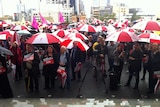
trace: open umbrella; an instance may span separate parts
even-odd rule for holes
[[[97,32],[97,30],[94,26],[85,24],[83,25],[82,25],[76,29],[79,31],[90,32],[94,32],[92,33]]]
[[[133,29],[148,30],[160,31],[160,23],[157,21],[151,21],[153,20],[145,21],[146,20],[139,22],[132,26]]]
[[[62,38],[61,38],[56,35],[49,33],[37,33],[35,34],[28,39],[26,41],[27,44],[48,44],[57,43],[62,41]]]
[[[9,55],[13,56],[13,53],[9,50],[1,46],[0,47],[0,54],[3,55]]]
[[[60,43],[62,45],[60,46],[65,46],[69,49],[71,49],[73,46],[73,42],[76,41],[78,42],[78,47],[83,51],[87,51],[89,48],[89,46],[85,44],[82,40],[78,38],[73,38],[75,39],[67,39]]]
[[[106,39],[106,41],[110,41],[121,42],[133,42],[138,41],[139,38],[133,33],[135,32],[132,32],[127,29],[123,30],[118,30],[118,31],[113,33],[109,35],[108,36]]]
[[[30,35],[31,33],[27,30],[19,30],[18,32],[17,30],[17,34],[24,35]]]
[[[80,38],[82,40],[88,40],[88,38],[84,35],[81,33],[69,33],[71,34],[67,35],[67,38]]]
[[[140,38],[139,41],[142,42],[152,43],[156,43],[160,44],[160,36],[156,34],[152,33],[143,33],[138,36]]]
[[[24,25],[16,25],[18,26],[14,26],[10,29],[15,31],[24,30],[29,30],[27,31],[32,30],[30,28]]]
[[[107,31],[108,30],[106,26],[97,26],[96,29],[97,27],[97,31]]]
[[[70,32],[66,30],[60,29],[54,32],[53,33],[53,34],[58,35],[58,36],[63,38],[64,37],[69,34],[70,34]]]
[[[13,36],[15,32],[14,31],[6,30],[1,32],[0,33],[0,40],[7,40],[8,38]]]

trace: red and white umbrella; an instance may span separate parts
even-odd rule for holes
[[[146,20],[139,22],[132,26],[133,29],[148,30],[160,31],[160,23],[157,21],[151,21],[153,20],[145,21]]]
[[[22,30],[29,30],[27,31],[32,30],[30,28],[24,25],[16,25],[18,26],[14,26],[10,29],[15,31]]]
[[[78,32],[75,28],[71,28],[66,30],[69,31],[71,33],[78,33]]]
[[[6,30],[2,32],[0,32],[0,40],[7,40],[8,38],[13,36],[15,32],[14,31]]]
[[[66,30],[60,29],[54,32],[52,33],[56,35],[57,35],[62,38],[69,34],[70,34],[70,32]]]
[[[121,42],[133,42],[138,41],[139,38],[134,34],[136,33],[131,32],[126,29],[127,30],[118,30],[118,31],[113,33],[109,35],[108,36],[106,39],[106,41],[110,41]]]
[[[111,24],[113,24],[115,21],[113,19],[109,19],[107,22]]]
[[[85,24],[77,28],[78,31],[91,32],[97,32],[97,30],[94,26]]]
[[[67,35],[67,38],[71,38],[69,39],[76,38],[80,38],[82,40],[88,40],[88,38],[84,35],[81,33],[69,33],[71,34]]]
[[[120,22],[115,22],[113,25],[114,27],[119,28],[126,27],[126,25],[124,23]]]
[[[155,43],[156,43],[160,44],[160,36],[154,33],[143,33],[138,36],[140,38],[139,41],[142,42]]]
[[[107,29],[108,31],[107,26],[97,26],[96,29],[97,27],[97,31],[107,31]]]
[[[76,41],[78,42],[78,47],[83,51],[87,51],[89,48],[89,46],[80,39],[79,38],[76,38],[72,39],[67,39],[60,43],[62,45],[60,46],[65,46],[69,49],[73,48],[73,42]]]
[[[4,21],[0,21],[0,27],[6,27],[10,25],[8,23]]]
[[[57,43],[62,41],[62,39],[56,35],[49,33],[37,33],[33,35],[33,36],[26,40],[26,43],[29,44],[48,44]]]

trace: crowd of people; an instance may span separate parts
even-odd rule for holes
[[[7,69],[7,62],[11,61],[11,64],[16,66],[14,80],[17,81],[25,79],[26,88],[27,92],[39,91],[39,75],[43,74],[44,80],[44,85],[45,83],[44,89],[48,90],[49,89],[55,88],[55,84],[57,76],[58,75],[57,70],[60,66],[64,68],[67,75],[65,87],[61,83],[59,88],[64,88],[71,89],[71,82],[76,80],[80,82],[82,78],[81,77],[81,71],[75,72],[75,69],[78,64],[82,64],[87,61],[92,65],[98,65],[97,67],[101,66],[101,60],[108,56],[109,69],[105,70],[102,75],[106,75],[108,71],[109,73],[114,72],[116,75],[116,80],[115,84],[117,87],[122,85],[121,82],[121,75],[123,70],[123,66],[127,63],[129,72],[127,83],[123,86],[130,86],[131,82],[133,76],[137,77],[136,78],[134,89],[138,89],[139,85],[140,71],[143,70],[143,75],[141,80],[145,80],[146,72],[150,73],[149,74],[148,86],[149,88],[148,93],[154,93],[154,88],[158,79],[154,77],[154,71],[160,71],[160,56],[159,45],[155,43],[150,44],[148,43],[141,43],[137,42],[133,43],[116,43],[112,41],[106,42],[105,39],[107,35],[103,33],[93,33],[81,32],[89,39],[84,42],[90,47],[87,51],[83,51],[77,46],[79,42],[73,42],[73,48],[68,50],[65,46],[61,46],[57,43],[44,46],[38,46],[30,44],[25,44],[24,38],[21,38],[21,44],[19,45],[16,41],[11,44],[9,40],[7,41],[0,41],[0,45],[10,50],[13,54],[13,56],[0,55],[0,67]],[[0,73],[0,83],[4,87],[0,87],[0,93],[3,98],[8,98],[13,97],[12,91],[8,81],[7,72],[2,72],[4,73]],[[43,68],[41,73],[39,65],[43,61]]]

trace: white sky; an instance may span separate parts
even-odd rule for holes
[[[143,9],[144,10],[146,10],[146,12],[153,13],[157,13],[158,10],[160,14],[160,0],[109,0],[112,2],[110,3],[119,2],[124,2],[130,7],[139,7]],[[14,12],[17,12],[17,6],[16,6],[19,2],[19,0],[0,0],[0,16],[2,16],[2,9],[1,5],[3,5],[3,15],[13,15]],[[37,8],[38,8],[38,0],[21,0],[23,4],[24,3],[27,9],[28,8],[32,8],[30,7]],[[84,2],[86,12],[87,10],[87,15],[91,14],[90,13],[90,8],[93,4],[93,0],[83,0]]]

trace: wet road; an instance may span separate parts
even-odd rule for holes
[[[39,92],[32,92],[30,93],[26,92],[24,79],[23,79],[19,81],[14,81],[12,75],[8,73],[8,77],[14,94],[14,98],[77,98],[77,96],[80,97],[78,96],[85,98],[95,98],[102,99],[106,98],[123,99],[136,99],[140,98],[145,99],[154,99],[159,98],[159,92],[158,92],[155,94],[149,95],[145,92],[147,92],[148,82],[148,73],[146,74],[146,78],[144,81],[140,80],[139,87],[138,91],[133,89],[135,81],[135,80],[133,77],[130,87],[124,87],[124,85],[126,82],[128,78],[127,65],[124,65],[124,68],[122,74],[121,80],[122,86],[119,87],[118,90],[114,91],[110,90],[109,87],[109,78],[108,73],[107,71],[107,76],[105,79],[105,83],[107,83],[104,86],[104,82],[103,82],[101,77],[99,75],[97,82],[96,80],[93,76],[93,66],[89,63],[84,63],[81,70],[82,74],[82,80],[85,75],[87,71],[87,74],[84,80],[84,82],[72,81],[71,82],[71,89],[61,89],[59,88],[60,84],[60,80],[58,79],[56,80],[55,89],[48,90],[44,90],[44,78],[41,74],[41,76],[39,76],[39,84],[40,84],[39,88]],[[108,69],[108,61],[106,64],[106,69]],[[140,73],[140,79],[142,76],[142,70]],[[106,94],[106,89],[107,89],[108,90]],[[80,88],[80,85],[81,86],[83,87]]]

